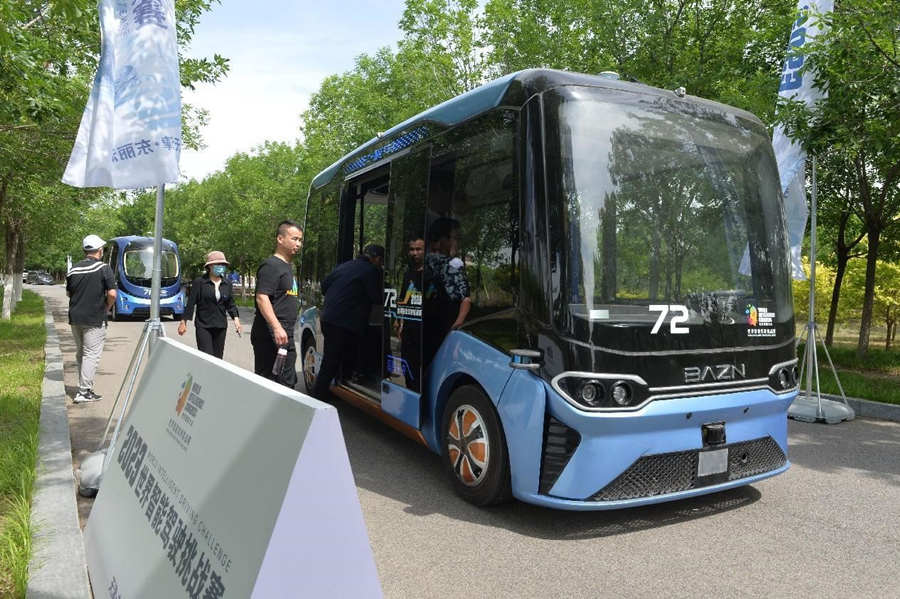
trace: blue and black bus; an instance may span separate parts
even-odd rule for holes
[[[113,319],[117,320],[124,317],[150,317],[151,286],[153,263],[153,237],[125,236],[114,238],[108,241],[105,256],[106,261],[113,271],[117,284],[117,297],[113,307]],[[185,300],[181,282],[180,269],[180,261],[177,245],[169,240],[163,238],[161,249],[161,271],[160,316],[170,315],[176,320],[180,320],[184,311]]]
[[[438,453],[459,495],[482,506],[511,498],[556,508],[587,510],[634,506],[706,494],[759,481],[787,470],[787,410],[798,389],[787,241],[777,168],[767,130],[753,114],[715,102],[617,79],[549,70],[525,70],[501,78],[410,118],[338,160],[313,180],[308,197],[301,271],[303,305],[297,331],[307,389],[313,383],[322,350],[320,282],[337,263],[350,259],[370,242],[385,246],[384,305],[373,314],[358,356],[349,356],[331,391],[379,418]],[[471,309],[460,324],[461,303],[443,289],[446,278],[428,264],[465,273]]]

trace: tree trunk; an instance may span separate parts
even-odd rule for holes
[[[0,283],[3,287],[3,292],[2,307],[0,307],[0,318],[7,320],[11,319],[12,305],[12,301],[14,294],[11,277],[7,275],[7,271],[11,269],[12,264],[7,261],[0,273]],[[2,216],[8,188],[9,176],[5,176],[0,181],[0,216]]]
[[[891,348],[893,334],[896,324],[892,318],[887,321],[887,329],[885,339],[885,350],[889,351]]]
[[[19,233],[18,240],[14,277],[15,299],[17,303],[22,299],[24,262],[24,234]]]
[[[16,300],[15,295],[14,272],[17,259],[18,241],[19,230],[15,222],[8,220],[6,227],[6,253],[5,280],[1,320],[10,320],[12,313],[15,309]]]
[[[656,225],[652,231],[650,263],[649,266],[649,279],[648,298],[651,300],[657,300],[660,274],[660,259],[661,245],[660,228]]]
[[[881,229],[869,230],[869,239],[866,266],[866,273],[863,304],[857,350],[857,356],[860,358],[864,357],[868,350],[870,332],[874,307],[874,299],[876,268]]]
[[[839,302],[841,287],[849,259],[848,255],[838,255],[838,259],[833,288],[830,308],[828,317],[826,334],[824,342],[826,346],[831,347],[833,342],[834,331]]]
[[[600,288],[602,301],[606,303],[613,303],[617,294],[617,247],[616,242],[617,208],[616,194],[610,194],[606,199],[602,213],[601,255],[602,263],[602,271]]]
[[[828,319],[825,341],[825,346],[832,347],[834,331],[839,303],[841,287],[848,263],[851,258],[851,250],[863,239],[863,232],[858,235],[856,239],[848,243],[845,239],[847,231],[847,225],[852,213],[849,207],[849,192],[845,200],[848,204],[841,212],[838,231],[835,241],[835,252],[837,259],[837,267]]]

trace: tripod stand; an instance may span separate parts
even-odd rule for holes
[[[806,343],[800,371],[800,380],[803,380],[804,371],[806,371],[806,382],[805,397],[798,396],[789,408],[789,416],[797,420],[808,422],[823,421],[830,424],[835,424],[845,420],[853,420],[855,416],[854,410],[850,407],[834,365],[824,341],[820,339],[817,324],[811,319],[806,328]],[[817,344],[820,341],[841,394],[842,402],[821,398],[818,364],[818,357]],[[812,397],[812,381],[815,377],[815,401]]]
[[[805,397],[798,395],[789,408],[788,415],[797,420],[807,422],[823,421],[830,424],[835,424],[845,420],[852,420],[855,416],[854,410],[849,405],[827,347],[822,340],[822,345],[842,397],[843,403],[821,398],[817,352],[818,329],[815,320],[815,310],[816,226],[817,193],[816,176],[816,157],[812,158],[812,175],[810,249],[810,268],[809,315],[806,327],[806,343],[800,373],[800,380],[803,380],[804,370],[806,375],[806,390]],[[812,385],[813,375],[815,379],[816,399],[812,399]]]

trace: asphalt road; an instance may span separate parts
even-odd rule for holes
[[[790,423],[790,470],[779,477],[721,494],[630,510],[580,513],[555,511],[517,503],[486,509],[475,508],[457,498],[441,470],[437,456],[349,406],[340,403],[338,409],[368,531],[385,596],[390,597],[843,597],[900,597],[900,423],[859,419],[838,425]],[[95,448],[144,323],[135,321],[110,323],[108,340],[94,389],[107,398],[94,404],[69,405],[74,461]],[[65,361],[65,383],[71,398],[76,385],[72,339],[66,319],[65,290],[60,286],[32,287],[52,303]],[[248,333],[241,340],[230,330],[224,359],[243,367],[253,364]],[[80,499],[82,523],[89,513],[91,501]],[[165,321],[166,334],[177,339],[175,322]],[[194,346],[193,328],[179,340]],[[249,326],[251,313],[241,318]]]

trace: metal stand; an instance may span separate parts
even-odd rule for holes
[[[153,341],[166,335],[160,319],[159,308],[161,274],[161,249],[164,191],[164,185],[159,185],[157,195],[151,296],[150,317],[145,323],[143,331],[117,394],[99,444],[94,452],[85,457],[78,472],[79,493],[92,498],[98,492],[103,474],[108,466],[126,413],[134,395],[135,384],[145,357],[152,351]],[[105,442],[114,418],[123,390],[126,390],[122,404],[109,445],[104,449]]]
[[[828,359],[829,364],[840,391],[843,403],[821,398],[817,353],[818,328],[815,319],[815,310],[816,226],[817,195],[816,174],[816,157],[812,158],[812,182],[811,205],[809,315],[806,327],[806,342],[803,359],[801,363],[800,379],[803,379],[804,369],[806,374],[806,390],[805,397],[798,396],[788,409],[788,416],[797,420],[807,422],[823,421],[830,424],[835,424],[855,418],[855,413],[848,403],[837,373],[827,348],[823,341],[822,346]],[[813,372],[815,376],[816,400],[812,399],[812,384]]]
[[[799,395],[789,407],[788,416],[799,421],[810,422],[823,421],[829,424],[836,424],[846,420],[852,420],[856,417],[854,410],[850,407],[826,345],[822,340],[822,345],[830,367],[841,394],[842,402],[821,398],[817,355],[817,344],[820,339],[816,322],[807,323],[806,332],[806,344],[801,365],[800,380],[806,370],[807,382],[804,396]],[[813,372],[815,377],[815,398],[812,397],[812,382]]]

